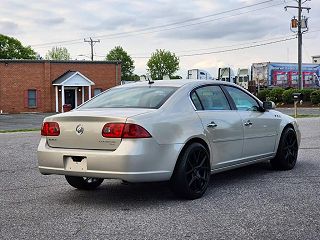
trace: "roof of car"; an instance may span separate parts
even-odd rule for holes
[[[154,80],[150,85],[149,81],[141,81],[133,83],[123,85],[121,85],[125,87],[144,86],[151,86],[149,85],[156,86],[162,86],[177,87],[181,87],[185,85],[190,85],[209,84],[215,83],[222,84],[220,83],[228,84],[232,85],[232,83],[224,82],[216,80],[206,80],[186,79],[180,79],[176,80],[175,79],[171,80]]]

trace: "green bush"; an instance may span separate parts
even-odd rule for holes
[[[284,91],[284,89],[280,88],[275,88],[271,90],[268,95],[267,100],[272,101],[276,103],[282,102],[282,95]]]
[[[293,97],[293,93],[302,93],[303,95],[303,101],[307,102],[311,101],[311,94],[315,91],[320,91],[320,90],[312,89],[304,89],[300,90],[295,88],[284,89],[280,88],[275,88],[271,90],[269,89],[260,90],[257,94],[257,97],[262,101],[272,101],[276,103],[282,102],[286,104],[291,104],[294,102]],[[314,98],[314,101],[317,101],[317,92]],[[316,104],[318,103],[314,103],[312,104]]]
[[[303,101],[307,101],[309,102],[311,101],[310,97],[312,92],[313,92],[317,89],[303,89],[299,91],[303,94]]]
[[[311,102],[313,104],[319,104],[320,102],[320,90],[316,90],[312,92],[310,96]]]
[[[262,101],[266,101],[267,98],[269,94],[270,90],[264,89],[266,90],[261,90],[257,93],[257,97]]]
[[[293,93],[300,93],[301,91],[302,90],[294,89],[287,89],[289,90],[285,90],[282,94],[282,101],[287,104],[290,104],[294,102],[293,97],[293,95],[292,97]]]

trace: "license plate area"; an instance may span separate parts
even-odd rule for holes
[[[87,158],[84,156],[64,156],[63,158],[64,163],[64,167],[66,171],[70,171],[83,172],[87,171]]]

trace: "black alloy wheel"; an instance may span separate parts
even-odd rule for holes
[[[271,160],[270,161],[271,165],[274,169],[283,170],[288,170],[293,169],[296,163],[298,154],[298,144],[296,134],[293,128],[289,127],[283,131],[283,132],[280,139],[278,148],[276,156]]]
[[[98,178],[84,177],[68,176],[66,175],[65,177],[67,181],[72,187],[83,190],[93,190],[100,186],[104,179]]]
[[[202,144],[198,143],[192,143],[186,148],[180,157],[178,161],[174,172],[171,181],[171,185],[174,192],[178,195],[184,198],[190,199],[194,199],[199,198],[204,194],[207,188],[210,178],[210,161],[208,152]]]

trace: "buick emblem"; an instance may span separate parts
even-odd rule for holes
[[[80,124],[78,126],[77,124],[76,130],[76,134],[79,135],[83,134],[84,130],[83,126]]]

